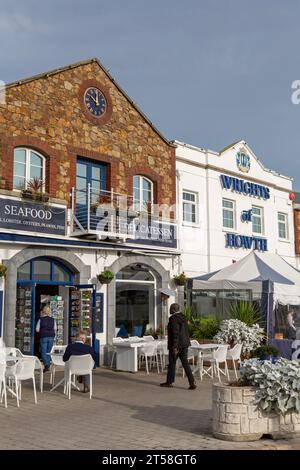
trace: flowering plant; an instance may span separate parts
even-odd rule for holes
[[[230,344],[231,347],[238,343],[242,343],[242,353],[249,353],[260,346],[261,343],[265,336],[264,331],[257,323],[252,326],[248,326],[240,320],[234,319],[228,319],[222,321],[220,327],[220,331],[214,336],[214,340],[219,343],[224,344]]]
[[[273,411],[279,414],[284,414],[290,411],[300,413],[300,371],[299,364],[295,361],[290,361],[286,359],[280,358],[275,364],[270,361],[261,361],[257,359],[251,359],[243,362],[241,366],[240,372],[243,385],[251,385],[257,387],[256,397],[255,402],[260,409],[266,412]]]

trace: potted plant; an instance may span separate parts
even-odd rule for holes
[[[0,263],[0,279],[4,278],[5,277],[7,272],[7,268],[6,265],[5,265],[2,263]]]
[[[252,326],[255,324],[261,324],[262,320],[262,316],[261,312],[259,308],[254,302],[241,300],[230,305],[229,314],[230,318],[239,320],[243,322],[248,326]]]
[[[300,383],[299,367],[298,362],[280,358],[275,364],[269,361],[261,361],[255,358],[243,362],[240,370],[241,380],[227,384],[213,384],[213,433],[216,438],[232,441],[251,441],[260,439],[265,434],[270,435],[273,439],[298,437],[300,430],[300,401],[299,397]]]
[[[34,177],[26,183],[26,189],[22,189],[22,197],[28,199],[32,199],[41,202],[48,202],[49,200],[49,194],[44,191],[44,181],[37,177]]]
[[[108,270],[104,270],[104,271],[97,275],[97,279],[98,279],[100,283],[104,284],[108,284],[112,281],[114,277],[114,273],[113,272]]]
[[[249,358],[254,350],[258,348],[261,344],[265,338],[265,334],[264,329],[257,324],[250,326],[239,320],[235,319],[226,319],[221,322],[220,329],[218,333],[214,336],[214,340],[219,343],[224,344],[229,344],[231,348],[238,343],[242,343],[242,354],[244,358]]]
[[[187,278],[184,272],[183,272],[178,275],[175,275],[173,278],[174,283],[178,286],[184,286],[187,280]]]
[[[253,351],[253,357],[257,357],[261,360],[268,360],[274,363],[275,363],[279,355],[279,350],[275,347],[271,345],[265,344],[260,346],[260,347]]]

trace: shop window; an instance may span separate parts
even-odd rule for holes
[[[284,239],[288,239],[288,215],[284,213],[278,212],[278,228],[279,238]]]
[[[252,207],[252,227],[253,233],[258,234],[263,234],[264,229],[263,216],[263,210],[261,207],[253,206]]]
[[[118,273],[117,272],[116,279],[119,280],[142,281],[150,281],[154,282],[154,277],[151,273],[147,268],[143,268],[142,265],[133,265],[125,268]]]
[[[197,200],[197,194],[192,192],[184,191],[183,192],[183,221],[186,222],[196,224],[197,222],[197,205],[198,207]]]
[[[28,263],[26,263],[18,269],[17,279],[20,280],[26,281],[31,279],[31,265],[29,261]]]
[[[222,200],[223,216],[223,228],[228,229],[235,229],[235,202],[231,200],[225,199]]]
[[[45,177],[45,158],[33,150],[25,148],[16,148],[14,151],[14,158],[13,181],[13,189],[17,190],[21,190],[26,189],[32,180],[40,180],[44,185]]]
[[[133,190],[134,204],[135,210],[143,212],[151,212],[153,203],[153,182],[147,178],[143,176],[137,175],[133,177]]]
[[[18,272],[17,277],[18,281],[46,281],[58,283],[66,283],[73,282],[73,276],[72,272],[58,261],[52,259],[44,258],[38,258],[26,263],[18,268]]]
[[[52,264],[47,261],[39,260],[41,261],[35,261],[34,266],[34,278],[35,280],[44,281],[51,279],[51,265]]]

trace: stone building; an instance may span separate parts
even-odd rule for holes
[[[64,344],[74,336],[79,327],[85,328],[94,344],[106,350],[115,334],[115,328],[122,328],[129,334],[139,334],[149,327],[157,327],[166,323],[166,313],[161,297],[161,290],[170,289],[170,277],[179,270],[176,240],[176,216],[174,207],[168,210],[176,202],[175,145],[166,140],[96,58],[91,59],[10,84],[6,88],[6,104],[0,107],[0,258],[7,269],[6,277],[2,279],[0,298],[0,320],[1,334],[8,345],[15,346],[28,353],[37,351],[35,325],[42,307],[49,302],[58,321],[60,340]],[[108,284],[99,281],[97,275],[105,270],[113,271],[115,278]]]

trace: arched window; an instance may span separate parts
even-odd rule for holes
[[[143,176],[139,175],[135,175],[133,178],[133,188],[134,204],[135,210],[140,211],[144,211],[151,212],[153,203],[153,182],[147,178]]]
[[[16,148],[14,151],[14,159],[13,182],[13,189],[18,190],[26,189],[30,181],[35,180],[40,180],[44,185],[45,177],[45,158],[34,150],[26,148]]]

